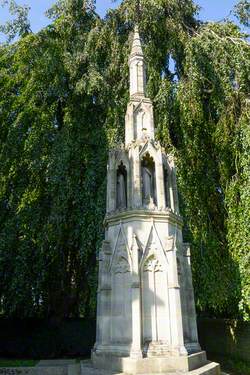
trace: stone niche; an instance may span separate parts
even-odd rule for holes
[[[155,168],[155,164],[154,160],[150,155],[149,153],[146,153],[143,157],[141,161],[141,175],[142,197],[142,205],[146,207],[157,206],[157,194],[156,189]]]
[[[126,209],[127,207],[127,174],[126,165],[125,167],[122,161],[118,167],[116,177],[116,208],[119,209]]]
[[[172,158],[166,155],[164,151],[156,141],[148,140],[142,144],[136,141],[130,145],[129,149],[112,150],[110,153],[107,178],[108,179],[107,198],[107,214],[113,213],[117,211],[139,208],[164,210],[169,209],[173,212],[178,214],[179,210],[178,197],[174,164]]]

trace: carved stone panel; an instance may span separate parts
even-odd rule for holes
[[[132,309],[131,286],[132,281],[131,266],[126,241],[122,232],[120,229],[115,249],[111,267],[111,301],[111,342],[114,344],[126,344],[132,341]]]
[[[169,343],[170,339],[168,296],[167,271],[166,264],[163,264],[165,255],[162,249],[159,248],[159,244],[156,238],[156,234],[152,229],[150,236],[144,255],[141,268],[142,300],[143,328],[143,339],[144,343],[155,342],[161,341],[165,343]]]
[[[125,239],[122,233],[122,231],[120,231],[118,237],[118,238],[114,252],[112,264],[111,269],[112,274],[123,273],[131,272],[130,271],[131,269],[129,260],[129,256]]]

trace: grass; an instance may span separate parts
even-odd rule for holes
[[[230,357],[220,356],[216,354],[209,354],[208,356],[209,360],[211,360],[220,363],[222,370],[223,371],[231,375],[250,375],[250,362],[242,361],[242,360]]]
[[[39,361],[31,360],[25,360],[19,359],[21,360],[15,359],[1,359],[0,357],[0,368],[7,367],[34,367],[38,362]]]

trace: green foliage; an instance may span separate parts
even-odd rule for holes
[[[90,30],[95,20],[92,14],[86,13],[79,17],[82,25],[67,19],[59,19],[55,25],[37,35],[30,35],[11,46],[1,48],[1,86],[5,88],[1,93],[1,144],[0,148],[1,162],[1,221],[0,264],[2,305],[4,313],[22,316],[34,314],[68,316],[93,313],[94,294],[96,279],[96,250],[100,241],[105,204],[105,169],[107,153],[102,114],[102,105],[93,101],[93,95],[98,96],[98,86],[91,82],[92,87],[84,80],[86,87],[78,90],[79,80],[87,76],[95,62],[87,51],[90,40]],[[81,33],[77,30],[81,25]]]
[[[0,368],[13,367],[15,368],[20,367],[33,367],[37,365],[38,361],[32,360],[16,360],[4,359],[0,359]]]
[[[236,172],[229,183],[227,189],[226,204],[228,211],[228,242],[234,258],[239,267],[240,276],[242,289],[241,290],[242,293],[239,307],[245,319],[249,319],[250,313],[250,247],[249,243],[250,223],[250,173],[249,169],[250,161],[250,129],[249,102],[246,102],[244,110],[239,120],[240,123],[235,140],[235,156]]]
[[[207,353],[208,355],[208,359],[212,361],[216,361],[216,362],[220,363],[222,370],[228,373],[235,375],[242,375],[242,374],[246,375],[250,375],[250,363],[241,359],[237,359],[233,357],[234,358],[228,356],[216,355],[213,353]]]
[[[212,315],[239,316],[239,312],[248,318],[250,289],[249,284],[249,125],[248,105],[249,71],[249,46],[236,25],[230,22],[219,24],[203,24],[195,19],[198,8],[191,0],[141,0],[139,9],[136,0],[124,0],[116,10],[109,12],[103,21],[95,14],[94,1],[74,0],[61,0],[48,12],[53,21],[50,26],[35,35],[29,34],[14,44],[0,47],[0,166],[0,290],[2,309],[5,315],[55,315],[64,316],[93,315],[95,308],[96,274],[96,257],[103,235],[102,221],[105,213],[106,165],[108,149],[124,138],[124,119],[128,96],[128,56],[134,23],[139,23],[148,67],[148,93],[154,102],[158,138],[168,151],[175,154],[178,166],[179,184],[185,224],[185,237],[193,243],[193,268],[197,305],[200,311],[209,311]],[[175,73],[170,67],[172,58],[175,62]]]
[[[8,21],[3,25],[0,25],[0,32],[4,33],[7,37],[7,42],[9,42],[13,40],[16,36],[22,37],[29,33],[31,31],[30,27],[30,23],[28,18],[28,14],[30,9],[31,8],[25,5],[23,6],[18,5],[15,0],[0,0],[0,6],[8,6],[9,10],[11,16],[15,16],[16,18],[14,20]]]
[[[248,0],[240,0],[235,7],[234,12],[236,16],[242,24],[248,27],[250,27],[250,4]]]
[[[249,186],[249,137],[246,133],[249,123],[247,104],[249,85],[249,46],[233,23],[224,24],[208,24],[200,28],[199,32],[186,44],[185,74],[178,85],[177,97],[179,109],[179,145],[177,151],[179,167],[180,184],[185,204],[184,210],[191,230],[191,240],[194,246],[194,276],[198,306],[202,310],[215,310],[229,316],[235,316],[238,307],[237,300],[248,317],[249,295],[249,258],[247,269],[248,242],[250,204],[247,193]]]

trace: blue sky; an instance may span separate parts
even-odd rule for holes
[[[237,0],[193,0],[202,7],[200,14],[200,18],[204,20],[220,20],[227,16],[232,8],[237,2]],[[35,32],[39,30],[48,24],[49,20],[44,16],[44,12],[56,1],[54,0],[16,0],[18,4],[26,4],[31,7],[30,16],[32,28],[32,31]],[[101,16],[104,16],[107,9],[110,8],[115,7],[119,4],[120,0],[115,3],[112,2],[112,0],[96,0],[97,10]],[[0,23],[3,23],[10,18],[9,17],[7,9],[0,6]],[[1,36],[0,40],[2,40]]]

